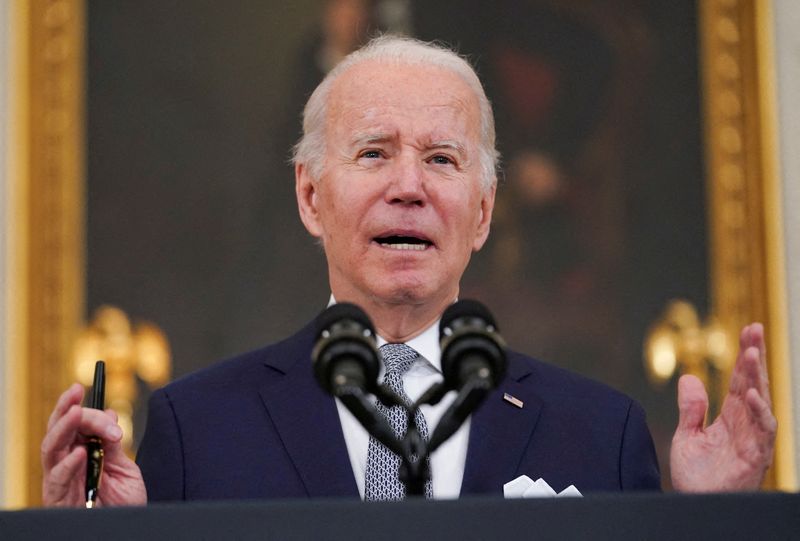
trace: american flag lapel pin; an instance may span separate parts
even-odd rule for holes
[[[517,407],[521,409],[522,409],[524,404],[523,401],[522,401],[515,397],[507,393],[504,393],[503,398],[504,400]]]

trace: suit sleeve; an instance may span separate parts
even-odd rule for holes
[[[142,473],[148,493],[148,501],[172,501],[185,499],[184,466],[184,457],[179,425],[171,402],[167,393],[163,388],[153,393],[149,401],[148,417],[144,436],[138,451],[136,459]]]
[[[661,490],[659,467],[652,438],[646,423],[644,410],[637,402],[631,401],[623,435],[620,456],[620,485],[623,490]]]

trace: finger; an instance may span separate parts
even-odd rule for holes
[[[729,386],[729,394],[740,396],[742,400],[748,388],[755,387],[766,397],[769,393],[768,377],[764,355],[763,335],[759,334],[764,329],[752,329],[753,326],[748,326],[743,330],[741,344],[745,347],[739,351],[731,376]]]
[[[115,417],[107,414],[107,412],[90,408],[81,408],[81,418],[79,431],[82,435],[89,436],[96,436],[101,438],[105,441],[119,441],[122,436],[122,429],[117,423]]]
[[[757,425],[761,432],[768,436],[767,442],[770,446],[774,441],[777,430],[777,420],[771,410],[769,403],[760,396],[756,390],[752,389],[746,393],[746,401],[751,417],[755,420]]]
[[[754,345],[754,341],[758,339],[758,335],[757,331],[761,330],[763,336],[763,325],[755,323],[751,323],[744,326],[740,334],[740,350],[744,350]]]
[[[742,364],[744,359],[744,353],[750,345],[750,326],[748,325],[742,328],[739,337],[739,348],[736,359],[731,372],[731,376],[729,382],[728,391],[729,395],[738,395],[742,394],[746,391],[747,387],[743,380],[743,376],[742,372],[743,368]]]
[[[768,376],[765,364],[761,361],[761,351],[755,346],[751,346],[745,351],[741,360],[738,364],[738,370],[739,374],[737,381],[740,388],[736,390],[743,395],[750,389],[754,389],[767,404],[771,408],[771,401]]]
[[[708,406],[708,397],[705,389],[702,383],[697,377],[690,375],[684,375],[679,379],[678,386],[678,398],[679,416],[678,431],[698,431],[704,429],[704,422]]]
[[[83,469],[86,463],[86,450],[81,445],[74,449],[53,467],[45,477],[43,499],[45,505],[53,504],[65,499],[67,497],[72,484],[83,477]]]
[[[753,322],[743,328],[740,338],[740,353],[746,351],[748,348],[753,347],[757,348],[759,353],[759,358],[766,371],[766,348],[764,325],[758,322]]]
[[[130,461],[122,445],[122,439],[117,440],[103,440],[103,446],[105,457],[106,465],[111,465],[118,464],[122,461]]]
[[[766,403],[769,408],[772,407],[769,380],[769,375],[765,358],[763,344],[761,348],[755,347],[751,347],[747,354],[751,356],[753,364],[757,367],[757,383],[755,388]]]
[[[122,447],[122,438],[121,435],[119,439],[107,439],[103,440],[103,446],[106,458],[106,463],[113,462],[116,460],[116,455],[121,452],[124,456],[124,450]],[[116,425],[118,422],[118,415],[116,411],[110,408],[109,408],[104,411],[105,415],[109,417]],[[124,458],[128,458],[126,454]]]
[[[122,444],[122,439],[115,441],[104,441],[103,444],[104,454],[105,452],[104,470],[106,474],[111,475],[119,474],[128,475],[134,471],[138,471],[138,467],[128,456]]]
[[[74,405],[79,404],[82,402],[84,394],[84,388],[79,384],[74,382],[66,391],[61,394],[53,411],[50,416],[47,427],[48,432],[56,422]]]
[[[73,405],[55,424],[52,429],[47,432],[42,443],[42,464],[45,469],[53,467],[67,450],[77,440],[79,433],[86,436],[95,435],[108,442],[119,441],[122,436],[122,429],[103,411]]]
[[[750,343],[750,325],[746,325],[740,330],[739,341],[739,352],[743,351],[749,347]]]
[[[771,399],[769,383],[769,373],[767,363],[767,357],[765,333],[763,325],[758,322],[751,324],[751,342],[753,347],[757,348],[760,371],[759,385],[758,389],[761,396],[766,402],[767,406],[771,409]]]
[[[41,445],[41,453],[42,465],[45,473],[56,465],[69,450],[78,437],[78,431],[81,419],[80,406],[74,404],[60,417],[46,433]]]
[[[759,356],[758,351],[755,347],[750,347],[742,353],[742,357],[738,364],[740,379],[744,387],[744,391],[753,387],[757,387],[761,373]]]
[[[108,408],[104,410],[105,414],[109,416],[115,424],[118,423],[118,415],[115,410],[111,409],[112,408]]]
[[[761,323],[755,322],[750,325],[750,345],[757,348],[759,352],[759,359],[765,371],[767,370],[765,331],[763,326]]]

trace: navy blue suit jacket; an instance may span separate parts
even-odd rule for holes
[[[170,500],[330,497],[359,497],[334,399],[322,391],[314,379],[310,357],[314,336],[312,324],[282,342],[223,362],[173,382],[151,396],[146,432],[137,456],[151,501]],[[660,488],[658,465],[642,408],[626,396],[603,385],[511,351],[506,378],[472,417],[461,495],[492,494],[502,496],[503,484],[524,474],[533,479],[543,478],[558,492],[572,483],[582,492]],[[521,409],[502,399],[507,392],[525,403]]]

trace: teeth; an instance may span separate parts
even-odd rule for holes
[[[396,244],[386,243],[381,243],[381,246],[393,249],[400,250],[411,250],[422,251],[426,249],[426,244],[420,244],[400,243]]]

